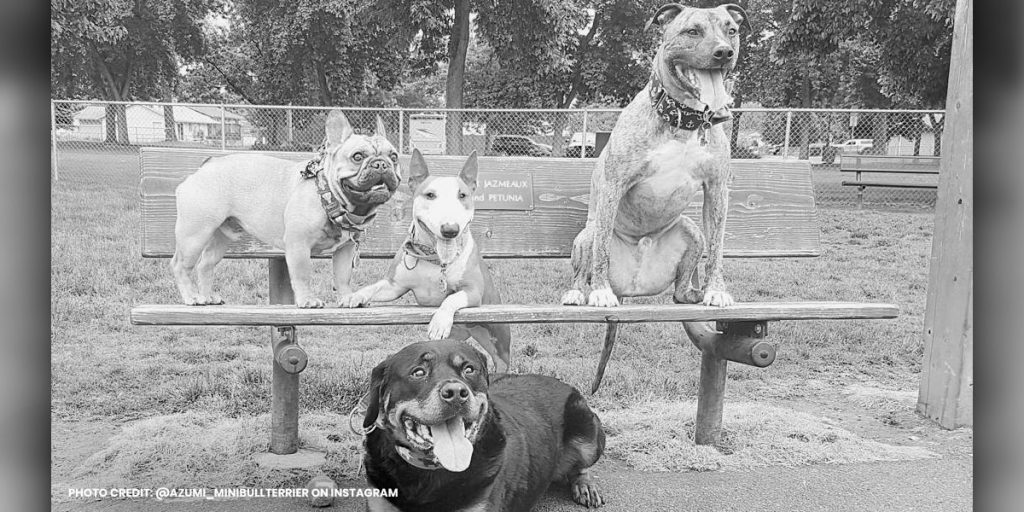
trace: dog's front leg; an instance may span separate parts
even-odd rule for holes
[[[357,244],[353,241],[349,241],[344,244],[335,251],[332,256],[332,262],[335,292],[340,303],[347,297],[351,295],[353,291],[351,283],[354,267],[354,261],[357,255]]]
[[[605,163],[595,187],[596,195],[593,199],[594,217],[594,230],[591,263],[592,267],[592,289],[586,303],[591,306],[612,307],[619,305],[618,300],[611,288],[609,276],[609,251],[618,207],[629,185],[630,178],[626,176],[613,175],[612,169],[629,169],[626,165],[615,161],[610,157]]]
[[[480,306],[483,295],[478,290],[472,289],[465,289],[456,292],[445,298],[434,314],[428,326],[428,338],[434,340],[448,338],[451,333],[455,312],[462,308]]]
[[[397,284],[388,279],[382,279],[342,298],[339,300],[339,307],[355,308],[367,305],[371,302],[387,302],[396,300],[409,291],[409,288]]]
[[[705,269],[706,281],[703,297],[703,305],[726,307],[734,304],[733,298],[725,289],[722,265],[726,218],[727,214],[729,193],[727,183],[729,173],[725,172],[721,175],[709,179],[704,186],[704,204],[702,213],[705,233],[708,246],[708,256]]]
[[[320,308],[324,307],[324,302],[313,295],[311,288],[311,281],[313,272],[311,254],[311,245],[306,243],[304,238],[290,240],[286,234],[285,245],[285,255],[296,305],[300,308]]]

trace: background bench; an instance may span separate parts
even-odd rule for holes
[[[603,370],[619,323],[681,322],[693,344],[702,352],[695,439],[698,444],[714,444],[721,429],[727,360],[765,368],[775,360],[775,346],[765,341],[769,320],[895,318],[899,308],[890,304],[831,302],[799,302],[795,303],[745,303],[723,309],[690,304],[625,305],[615,308],[507,304],[465,309],[456,314],[455,323],[481,322],[506,323],[581,322],[608,324],[608,333],[599,365]],[[298,376],[308,361],[297,341],[295,325],[427,325],[435,308],[379,305],[370,308],[301,310],[295,309],[283,253],[247,236],[231,245],[226,258],[268,258],[270,305],[233,305],[194,307],[179,305],[137,305],[130,310],[133,325],[237,325],[273,327],[272,427],[270,451],[277,454],[294,453],[298,448]],[[476,212],[472,229],[485,258],[568,258],[574,237],[585,225],[593,160],[553,158],[480,157]],[[724,254],[728,257],[814,257],[821,252],[809,163],[800,161],[734,160]],[[226,153],[214,150],[143,148],[141,181],[143,257],[169,258],[174,252],[175,187],[208,157]],[[382,210],[362,242],[362,258],[391,258],[406,235],[411,217],[408,191],[403,188]],[[427,155],[431,174],[456,175],[466,158]],[[311,153],[267,153],[299,161],[310,159]],[[687,213],[700,223],[700,193]],[[409,156],[401,156],[402,167],[408,169]]]
[[[862,204],[864,190],[869,187],[907,188],[926,189],[937,189],[941,157],[929,156],[850,155],[841,156],[840,172],[855,172],[855,180],[842,182],[842,186],[858,186],[858,205]],[[926,176],[927,180],[913,181],[890,179],[896,176],[904,178],[911,176]],[[870,178],[864,177],[865,173],[871,173]]]

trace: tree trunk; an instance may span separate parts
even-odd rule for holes
[[[313,59],[314,68],[318,86],[321,105],[326,106],[331,106],[333,100],[322,61],[315,59]]]
[[[173,105],[166,105],[163,107],[164,121],[165,141],[173,142],[177,140],[175,115],[174,117]]]
[[[944,114],[940,120],[936,118],[935,114],[928,114],[933,128],[933,156],[941,156],[941,142],[945,120]]]
[[[800,120],[800,146],[799,159],[806,160],[809,158],[810,129],[811,115],[809,112],[802,112],[795,120]],[[810,108],[812,103],[811,98],[811,84],[810,77],[805,75],[801,87],[801,102],[803,108]],[[821,152],[824,153],[824,147]]]
[[[464,86],[466,59],[470,34],[470,5],[469,0],[455,0],[454,24],[448,47],[449,63],[447,74],[445,99],[447,109],[464,109]],[[462,155],[462,112],[448,112],[446,124],[446,142],[447,154],[456,155]]]
[[[567,124],[567,114],[564,112],[554,112],[552,120],[553,134],[551,143],[552,147],[552,152],[551,156],[556,157],[560,157],[564,156],[564,141],[563,132]],[[586,140],[586,136],[584,133],[583,147],[581,147],[581,151],[585,150]]]
[[[889,115],[886,113],[876,113],[873,121],[872,140],[873,138],[872,148],[866,153],[881,155],[887,154],[887,149],[889,137],[888,120]]]
[[[107,104],[105,107],[105,141],[109,143],[117,143],[117,113],[115,104]]]
[[[130,140],[128,132],[128,128],[126,116],[126,112],[127,104],[115,104],[115,110],[117,121],[118,142],[125,145],[130,144]]]

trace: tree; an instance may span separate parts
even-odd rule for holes
[[[97,97],[114,101],[168,99],[182,64],[194,59],[204,51],[202,21],[217,0],[182,2],[171,0],[86,0],[82,1],[52,0],[51,5],[51,89],[69,98]],[[128,143],[125,104],[107,105],[107,142]]]

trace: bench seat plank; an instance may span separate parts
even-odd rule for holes
[[[480,157],[480,180],[505,176],[511,172],[532,174],[534,210],[477,210],[472,228],[486,258],[569,257],[574,236],[585,226],[594,159],[507,157]],[[770,257],[815,256],[820,255],[820,242],[809,165],[805,162],[786,161],[734,160],[732,164],[735,176],[732,184],[724,254],[728,257]],[[143,225],[142,244],[144,257],[170,257],[174,252],[175,188],[186,177],[195,171],[207,157],[233,153],[210,149],[152,148],[141,149],[142,169],[140,188]],[[382,207],[361,248],[361,256],[368,258],[390,258],[404,239],[410,223],[409,193],[403,185],[393,200]],[[227,258],[264,258],[281,257],[283,253],[247,235],[230,246]],[[426,155],[432,173],[439,175],[456,175],[466,157]],[[296,161],[309,160],[311,153],[266,152],[272,155]],[[697,195],[687,214],[700,223],[701,193]],[[401,164],[407,169],[410,156],[401,155]]]
[[[938,174],[940,169],[941,157],[927,156],[865,155],[842,155],[839,169],[843,172],[858,172],[905,173]]]
[[[547,304],[529,305],[487,305],[459,310],[455,316],[455,323],[536,323],[555,322],[578,323],[627,322],[732,321],[832,319],[877,319],[896,318],[900,312],[896,305],[879,303],[834,302],[781,302],[777,303],[740,303],[727,308],[692,305],[661,304],[651,305],[623,305],[613,308]],[[292,325],[427,325],[436,309],[431,307],[385,305],[352,309],[335,308],[307,309],[279,305],[231,306],[139,305],[131,309],[131,322],[135,325],[234,325],[257,326]]]
[[[937,184],[914,183],[904,182],[889,182],[867,181],[842,181],[843,186],[887,187],[896,188],[910,188],[933,189],[937,189]]]

